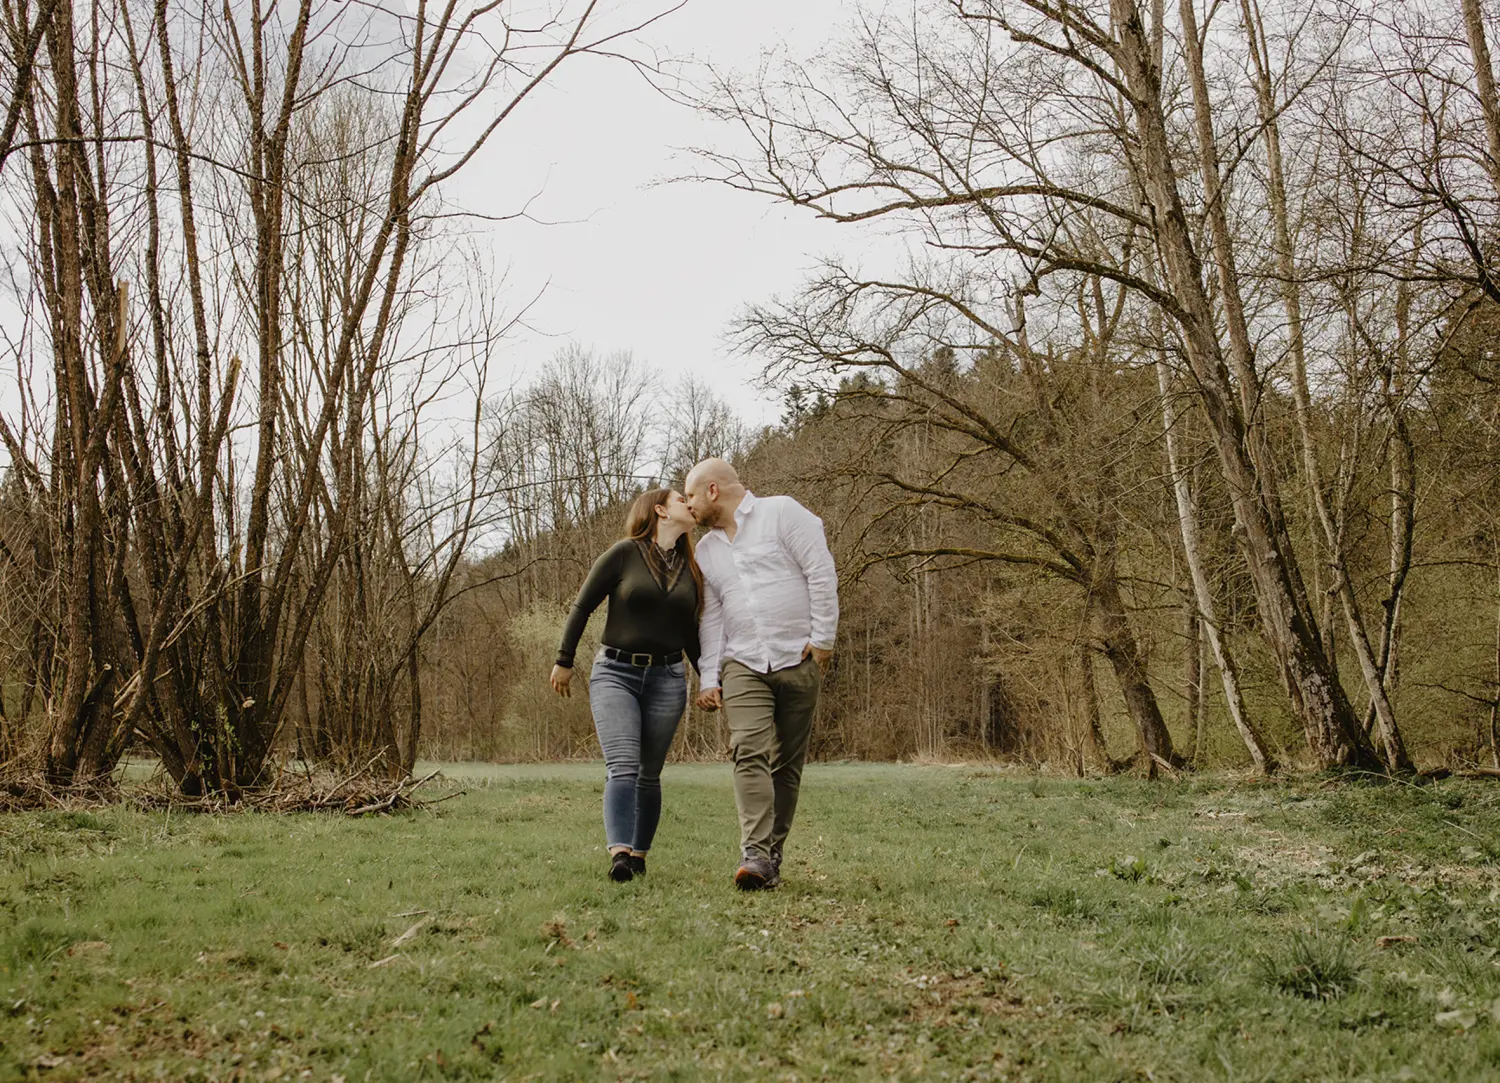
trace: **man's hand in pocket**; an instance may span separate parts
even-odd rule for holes
[[[804,660],[810,656],[814,659],[819,668],[823,673],[827,672],[833,656],[832,650],[819,649],[810,643],[805,646],[802,656]]]

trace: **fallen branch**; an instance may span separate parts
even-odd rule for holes
[[[355,808],[346,808],[347,815],[358,816],[374,812],[388,812],[394,810],[400,803],[400,807],[412,807],[414,803],[410,796],[414,791],[437,776],[440,772],[436,770],[419,780],[413,781],[409,779],[402,780],[389,794]]]
[[[111,782],[60,789],[49,784],[41,772],[0,780],[0,813],[42,810],[83,810],[124,804],[147,811],[161,810],[220,814],[238,811],[278,813],[327,812],[356,816],[420,809],[464,794],[463,789],[425,801],[414,796],[415,792],[441,775],[436,769],[422,778],[380,779],[370,776],[370,763],[346,776],[337,777],[326,771],[298,774],[282,771],[265,787],[191,797],[178,792],[170,782],[157,781],[123,786]]]

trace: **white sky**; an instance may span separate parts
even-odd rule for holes
[[[460,176],[450,195],[466,209],[487,214],[513,213],[533,197],[528,213],[539,222],[520,220],[491,226],[496,270],[508,270],[507,300],[513,307],[542,290],[543,295],[505,349],[503,382],[522,381],[569,340],[606,352],[625,348],[669,377],[695,370],[752,422],[769,422],[779,414],[779,403],[753,387],[758,363],[731,353],[722,336],[731,318],[746,303],[792,292],[819,256],[882,243],[881,239],[709,183],[653,183],[691,171],[691,159],[673,148],[729,141],[734,133],[662,98],[625,64],[587,57],[562,70],[497,133],[497,141]],[[796,56],[808,56],[829,40],[854,12],[854,4],[832,0],[690,0],[684,8],[647,31],[644,40],[665,55],[753,71],[765,50],[784,49]]]

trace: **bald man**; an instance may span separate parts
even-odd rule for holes
[[[700,708],[723,708],[731,737],[735,793],[741,829],[741,860],[733,881],[743,891],[778,887],[784,846],[793,822],[822,674],[831,660],[838,618],[837,576],[820,519],[789,496],[758,497],[746,489],[729,462],[708,458],[690,470],[682,492],[697,523],[708,530],[696,549],[706,588],[700,628]]]

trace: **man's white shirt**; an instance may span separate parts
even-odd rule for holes
[[[719,688],[721,665],[730,659],[763,674],[799,664],[807,644],[830,651],[834,645],[838,618],[837,575],[820,519],[789,496],[758,497],[747,491],[735,512],[736,534],[732,543],[724,530],[716,527],[701,540],[696,551],[706,588],[700,631],[700,688]]]

